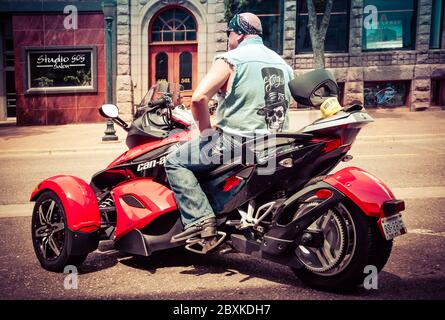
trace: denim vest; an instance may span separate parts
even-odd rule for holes
[[[255,134],[260,135],[279,132],[288,128],[289,122],[288,112],[291,95],[287,83],[294,78],[293,70],[278,54],[264,46],[261,37],[254,37],[242,41],[237,48],[216,56],[215,59],[223,59],[233,67],[235,74],[231,89],[224,96],[220,95],[216,112],[216,125],[226,134],[251,137]]]

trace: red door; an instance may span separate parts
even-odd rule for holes
[[[183,85],[184,92],[183,95],[187,101],[191,97],[192,93],[196,86],[197,82],[197,44],[179,44],[163,45],[154,45],[150,46],[150,86],[160,81],[166,81]]]
[[[150,86],[160,81],[166,81],[183,85],[184,90],[183,95],[186,106],[190,100],[193,91],[196,87],[197,83],[197,33],[196,22],[192,14],[184,8],[177,6],[172,6],[163,9],[157,14],[150,26],[149,33],[149,78]]]

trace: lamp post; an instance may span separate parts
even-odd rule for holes
[[[103,15],[104,13],[106,41],[105,39],[106,47],[106,103],[113,104],[112,79],[112,43],[113,21],[115,16],[116,10],[116,4],[114,0],[104,0],[102,3]],[[112,119],[107,119],[107,126],[101,141],[114,141],[118,140]]]

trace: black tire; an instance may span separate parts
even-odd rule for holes
[[[73,265],[77,267],[81,265],[86,259],[88,254],[74,255],[70,252],[72,247],[73,236],[66,223],[66,217],[63,205],[58,196],[52,191],[44,191],[37,199],[33,211],[31,228],[33,245],[35,253],[42,267],[49,271],[62,272],[67,265]],[[58,225],[57,232],[47,232],[44,230],[41,232],[46,234],[51,233],[48,237],[42,236],[37,236],[40,230],[51,227],[54,225],[47,226],[46,220],[42,223],[39,212],[41,206],[43,211],[49,202],[50,207],[54,201],[50,222]],[[58,250],[53,250],[49,242],[52,237],[52,242]],[[47,242],[45,247],[43,241]],[[47,248],[44,251],[43,247]],[[47,252],[44,255],[43,251]]]
[[[373,229],[368,236],[373,239],[370,242],[371,245],[369,255],[369,260],[368,264],[376,266],[379,272],[383,269],[387,262],[390,256],[392,250],[393,242],[392,240],[388,241],[383,238],[377,226],[377,219],[367,219],[370,220],[370,228]]]
[[[295,274],[306,284],[311,287],[324,291],[348,293],[354,291],[359,285],[363,284],[364,278],[368,275],[363,272],[367,265],[374,265],[380,273],[390,256],[392,245],[392,240],[388,241],[383,238],[377,226],[377,219],[368,217],[357,207],[352,203],[344,201],[343,205],[350,213],[355,229],[355,248],[352,252],[349,263],[339,273],[330,275],[330,274],[317,273],[304,267],[298,269],[292,268]]]

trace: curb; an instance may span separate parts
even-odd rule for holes
[[[382,143],[395,142],[393,143],[402,142],[422,141],[426,140],[428,141],[435,140],[441,140],[445,139],[445,134],[404,134],[402,135],[385,135],[365,136],[361,136],[357,137],[356,141],[364,143],[375,142]]]
[[[109,145],[105,145],[71,148],[60,148],[41,150],[43,149],[29,149],[7,150],[0,150],[0,158],[19,156],[44,156],[42,155],[51,156],[62,155],[76,153],[104,153],[115,152],[120,154],[128,150],[125,144],[120,141]],[[373,143],[404,142],[416,140],[441,140],[445,139],[445,134],[416,134],[408,135],[394,135],[390,136],[386,135],[366,136],[359,136],[356,141],[358,143]]]
[[[44,150],[40,149],[28,149],[8,150],[4,150],[0,151],[0,157],[2,158],[14,156],[30,156],[45,155],[49,156],[56,155],[62,155],[76,153],[107,153],[111,152],[122,153],[128,150],[126,146],[122,144],[115,146],[111,146],[81,147],[77,148],[55,149],[48,149]]]
[[[0,218],[4,218],[23,217],[30,217],[32,214],[34,203],[28,202],[30,203],[22,204],[16,204],[0,205]]]

